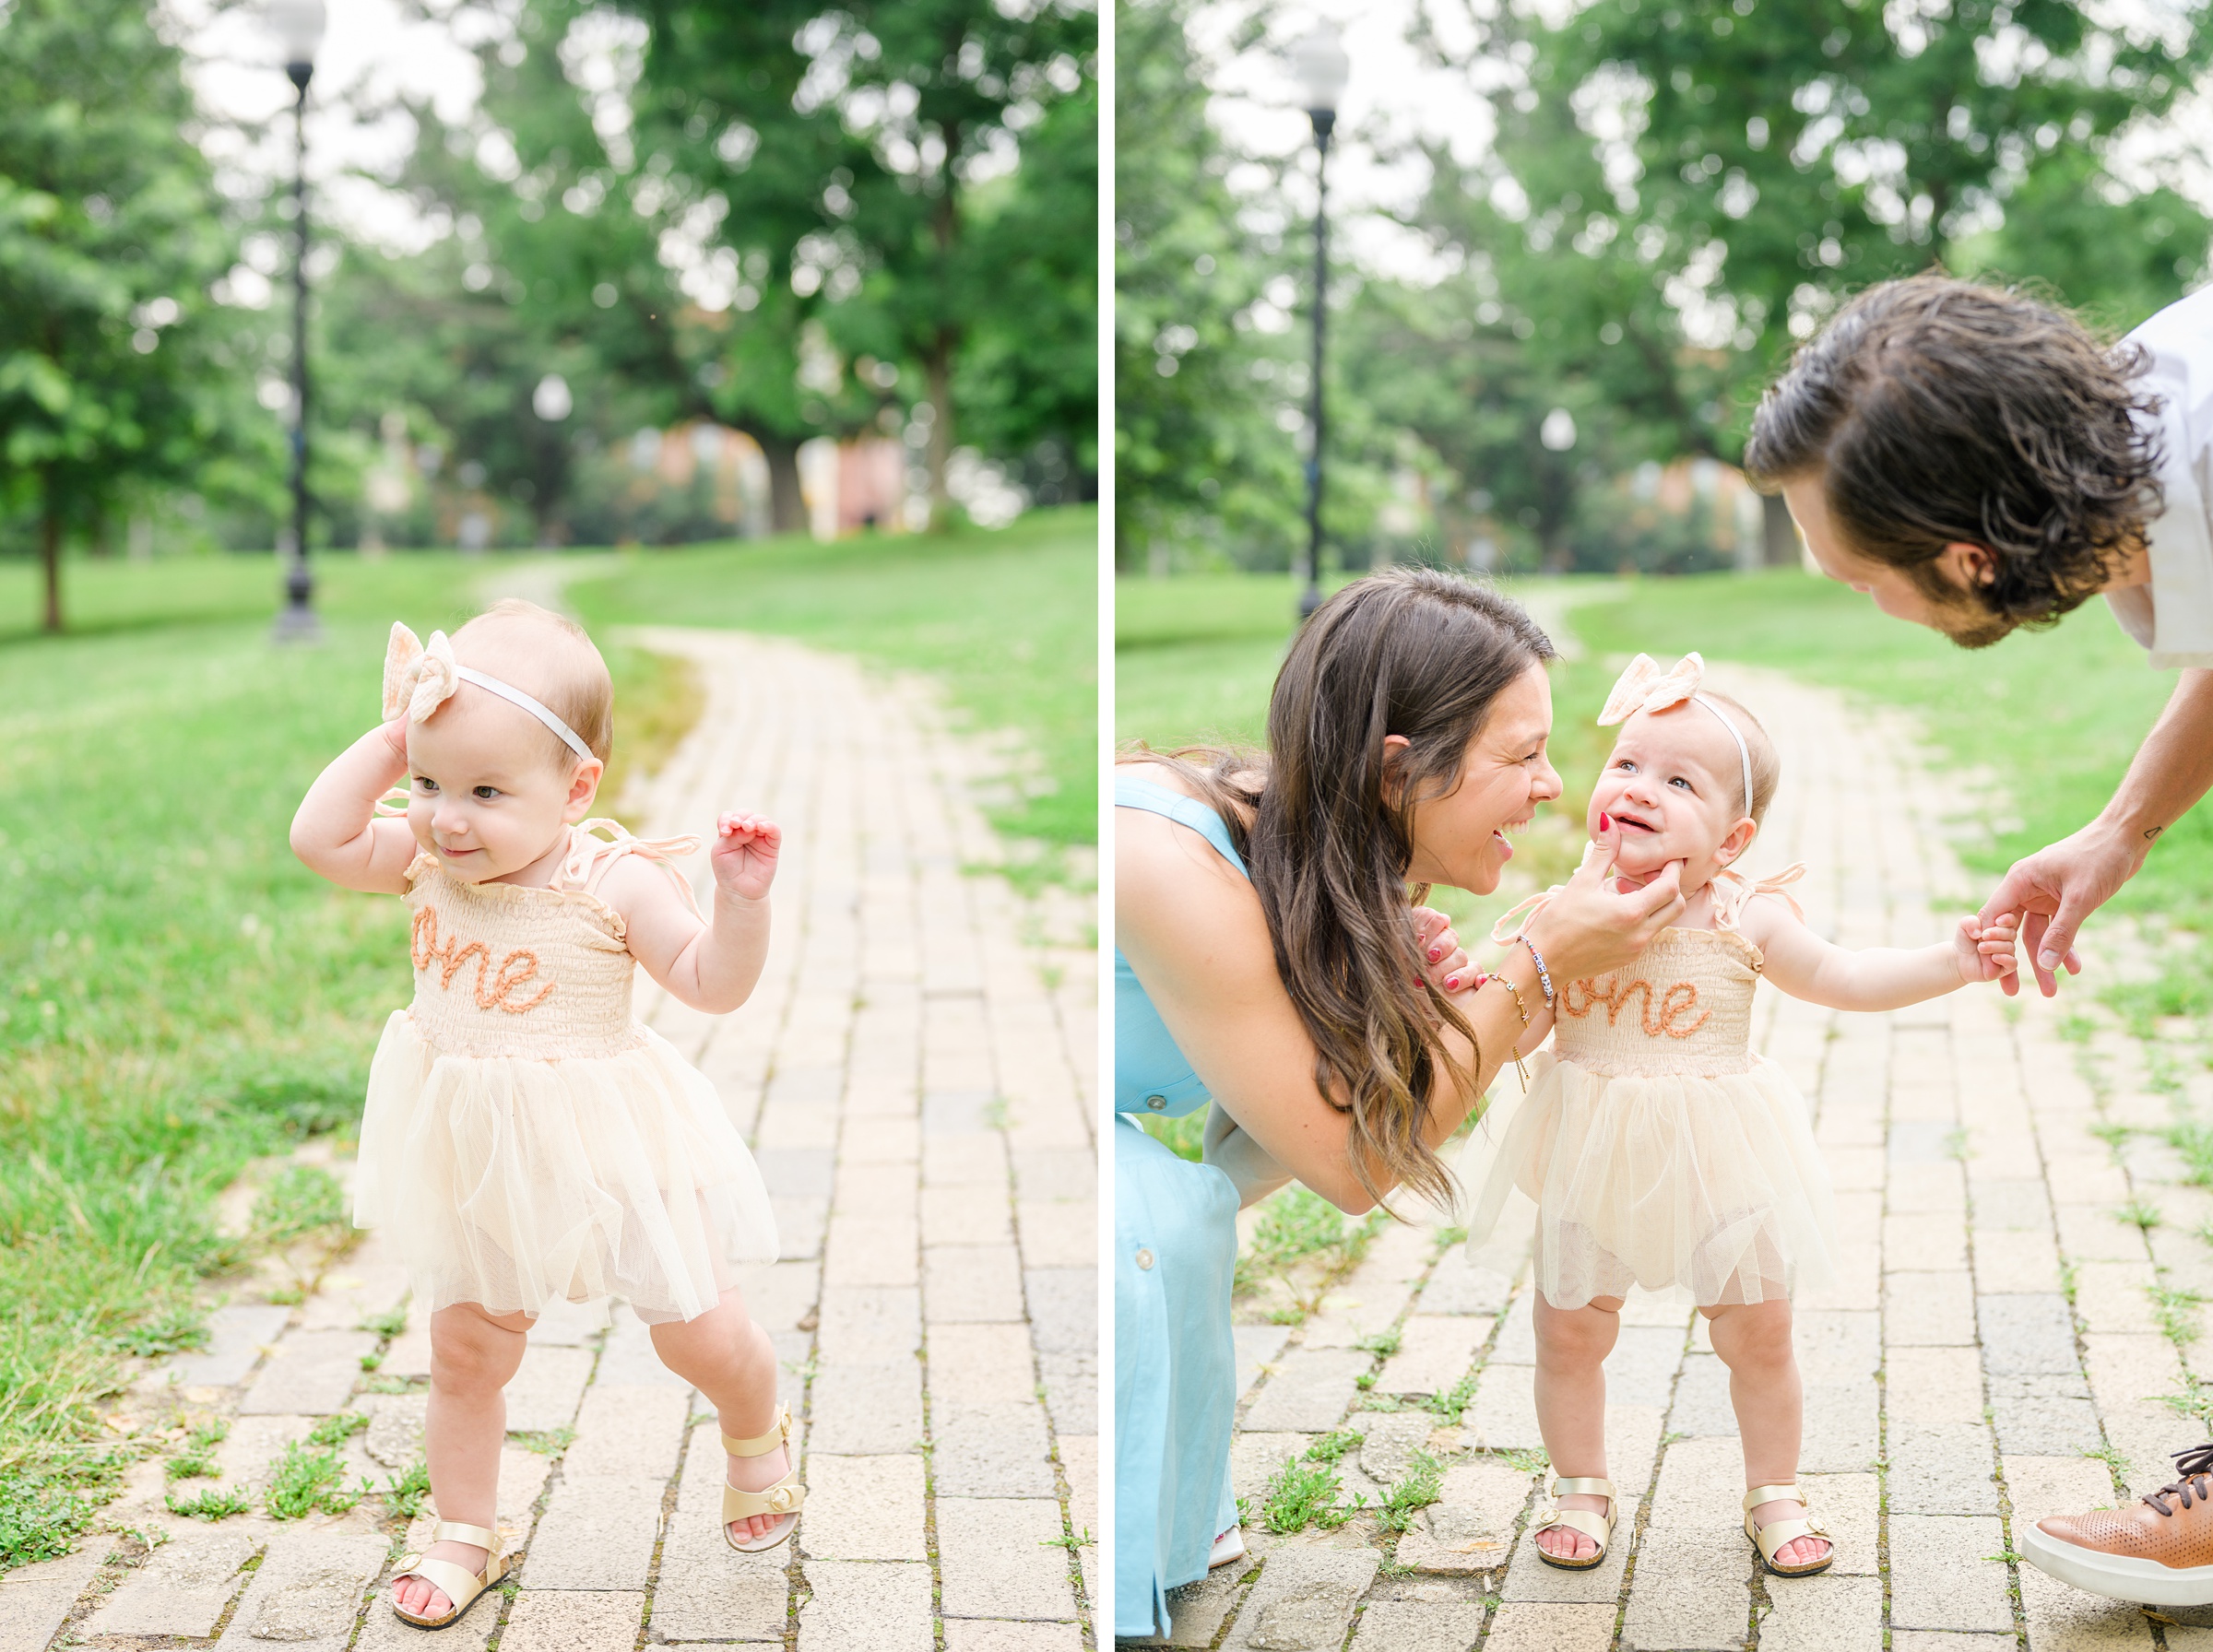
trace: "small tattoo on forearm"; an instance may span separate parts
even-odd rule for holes
[[[2166,828],[2156,826],[2146,831],[2143,834],[2147,841],[2155,840]]]

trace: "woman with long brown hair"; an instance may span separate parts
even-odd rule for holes
[[[1206,1163],[1182,1161],[1125,1119],[1116,1132],[1117,1636],[1166,1634],[1166,1591],[1242,1552],[1227,1465],[1235,1398],[1230,1297],[1238,1207],[1294,1177],[1349,1213],[1364,1213],[1398,1185],[1442,1200],[1451,1188],[1436,1150],[1468,1117],[1554,982],[1602,974],[1631,960],[1684,908],[1673,868],[1627,895],[1603,882],[1610,841],[1544,910],[1497,972],[1477,986],[1434,921],[1416,923],[1415,903],[1432,883],[1489,893],[1513,852],[1506,835],[1562,789],[1544,754],[1553,715],[1544,666],[1556,651],[1520,607],[1487,588],[1441,572],[1403,569],[1356,581],[1323,604],[1295,642],[1272,690],[1266,754],[1207,751],[1126,756],[1117,782],[1116,1110],[1121,1115],[1183,1115],[1209,1103]]]

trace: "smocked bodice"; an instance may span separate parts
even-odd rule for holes
[[[689,901],[689,888],[667,863],[669,858],[696,850],[697,839],[638,840],[611,820],[593,820],[572,831],[570,854],[550,887],[463,882],[447,875],[432,854],[420,853],[407,871],[415,995],[408,1011],[425,1039],[444,1053],[466,1056],[568,1059],[607,1056],[637,1047],[644,1039],[631,1011],[635,961],[626,943],[624,919],[596,892],[600,879],[616,859],[633,853],[663,864]]]
[[[1757,896],[1780,897],[1796,916],[1804,916],[1789,889],[1805,874],[1802,862],[1756,881],[1727,868],[1715,874],[1710,886],[1715,929],[1664,928],[1632,963],[1608,974],[1568,982],[1559,986],[1553,1041],[1557,1057],[1598,1074],[1715,1076],[1747,1072],[1755,1063],[1749,1048],[1752,1001],[1764,960],[1738,928],[1746,903]],[[1511,946],[1533,916],[1560,892],[1557,886],[1519,903],[1493,926],[1493,941]],[[1588,866],[1597,851],[1587,847],[1582,863]]]
[[[426,854],[410,869],[410,950],[416,992],[408,1011],[427,1040],[446,1052],[463,1056],[550,1058],[609,1056],[640,1042],[631,1016],[634,960],[622,938],[621,918],[594,893],[495,883],[471,884],[454,879]]]
[[[1758,950],[1733,930],[1671,928],[1663,930],[1631,965],[1609,974],[1561,984],[1558,993],[1554,1044],[1558,1057],[1599,1074],[1711,1076],[1749,1071],[1751,1011],[1760,962]]]

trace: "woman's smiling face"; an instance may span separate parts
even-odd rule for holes
[[[1483,895],[1494,891],[1513,851],[1506,833],[1528,825],[1538,805],[1561,796],[1562,783],[1545,755],[1553,718],[1549,682],[1543,664],[1533,664],[1498,694],[1466,751],[1451,791],[1415,803],[1413,811],[1413,847],[1408,877],[1415,882],[1448,885]],[[1402,749],[1406,742],[1394,735],[1385,744]]]

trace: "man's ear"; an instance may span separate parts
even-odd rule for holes
[[[2001,560],[1988,547],[1966,541],[1954,541],[1947,545],[1936,560],[1945,569],[1954,585],[1962,590],[1981,589],[1995,583]]]
[[[1747,850],[1756,837],[1758,828],[1757,823],[1747,816],[1738,820],[1722,841],[1717,849],[1717,858],[1720,865],[1724,867],[1730,866]]]

